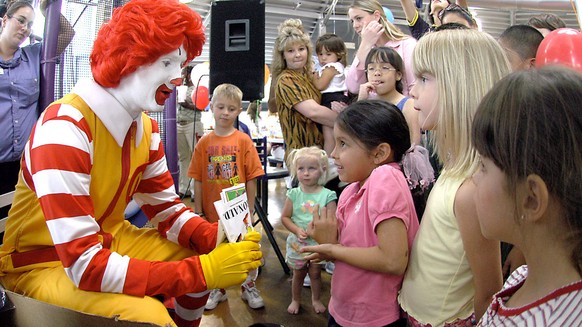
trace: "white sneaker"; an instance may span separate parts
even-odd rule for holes
[[[303,284],[304,287],[311,287],[311,281],[309,275],[307,274],[304,279]]]
[[[243,286],[242,288],[242,292],[241,296],[242,300],[246,301],[248,304],[252,309],[256,309],[264,307],[264,301],[256,287],[251,287]]]
[[[205,307],[206,310],[211,310],[215,309],[220,302],[223,302],[227,300],[227,294],[222,292],[220,289],[213,289],[211,292],[206,304]]]

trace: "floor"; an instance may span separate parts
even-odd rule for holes
[[[219,327],[223,326],[234,327],[250,326],[256,323],[273,323],[283,325],[287,327],[302,326],[327,326],[327,311],[322,314],[316,314],[311,305],[311,293],[309,288],[303,288],[301,309],[298,315],[292,315],[286,312],[291,299],[291,276],[285,274],[269,241],[260,223],[255,227],[264,234],[261,242],[265,263],[257,280],[257,287],[265,302],[265,307],[260,309],[251,309],[240,297],[240,290],[237,286],[227,290],[228,300],[219,304],[216,309],[205,312],[200,325],[204,327]],[[284,256],[286,238],[289,233],[280,222],[280,211],[285,200],[286,188],[284,181],[281,179],[269,181],[269,189],[268,218],[274,228],[274,236]],[[331,276],[323,270],[322,275],[322,301],[326,306],[329,302]],[[185,199],[186,205],[192,205],[191,201]]]

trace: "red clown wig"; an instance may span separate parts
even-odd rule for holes
[[[98,32],[90,58],[93,76],[96,82],[104,87],[117,87],[121,79],[134,72],[141,66],[153,63],[161,56],[171,52],[183,45],[187,55],[187,62],[200,55],[205,39],[201,16],[177,0],[133,0],[123,6],[115,10],[110,21],[104,24]]]

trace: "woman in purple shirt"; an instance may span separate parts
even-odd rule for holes
[[[0,32],[0,132],[0,174],[2,178],[0,182],[0,194],[12,191],[17,181],[20,164],[19,160],[30,133],[39,116],[40,110],[38,103],[40,88],[39,82],[40,78],[41,43],[36,43],[22,47],[19,46],[31,35],[35,12],[31,4],[27,1],[20,1],[8,2],[8,7],[2,19],[2,28]],[[56,53],[61,53],[71,40],[74,34],[71,25],[61,16],[61,27],[59,35],[59,46]],[[45,8],[47,1],[43,0],[40,5],[42,12]]]

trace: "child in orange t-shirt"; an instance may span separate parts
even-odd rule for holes
[[[256,178],[265,174],[262,165],[252,139],[247,135],[237,130],[233,124],[242,110],[242,91],[233,84],[220,84],[213,92],[211,108],[215,122],[215,130],[202,137],[195,147],[194,154],[187,174],[194,179],[195,209],[196,213],[204,217],[210,222],[216,222],[219,218],[213,203],[220,199],[220,193],[223,189],[241,183],[245,184],[250,213],[254,213],[254,203],[256,192]],[[249,272],[249,277],[241,286],[243,300],[247,301],[251,308],[256,309],[264,306],[264,302],[255,286],[257,270]],[[211,292],[205,308],[211,310],[227,299],[225,289],[216,289]]]

